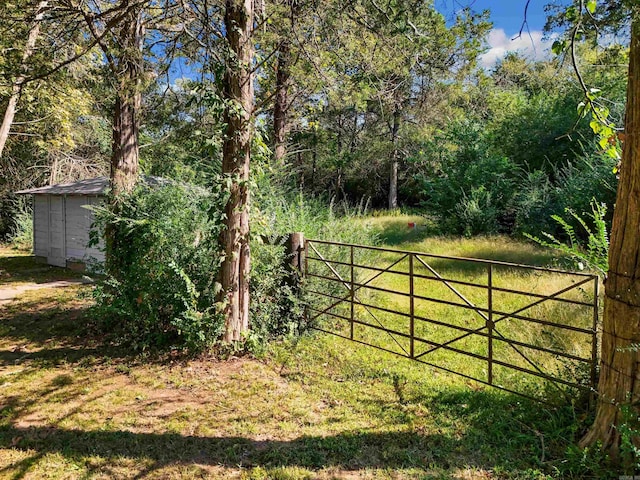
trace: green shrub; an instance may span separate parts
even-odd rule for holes
[[[446,133],[434,140],[440,150],[438,154],[440,158],[433,170],[422,177],[425,200],[422,205],[428,212],[436,215],[439,219],[440,227],[445,233],[472,234],[493,233],[510,229],[508,212],[514,192],[514,165],[506,158],[490,154],[480,125],[472,122],[460,122],[452,125]]]
[[[367,207],[363,204],[352,208],[345,204],[328,206],[319,199],[281,191],[263,178],[256,191],[252,219],[251,324],[250,343],[252,348],[260,350],[267,341],[276,337],[292,337],[305,329],[303,314],[306,302],[305,294],[306,288],[333,294],[342,293],[340,283],[307,279],[302,289],[297,289],[288,281],[290,273],[286,267],[288,261],[284,235],[294,232],[304,232],[304,238],[370,245],[377,243],[377,239],[372,230],[363,219]],[[348,250],[334,248],[331,253],[331,259],[340,259]],[[342,267],[336,266],[337,270],[341,272]]]
[[[596,154],[584,155],[574,164],[569,164],[558,173],[558,188],[556,192],[557,204],[560,208],[554,211],[557,212],[569,209],[579,213],[591,211],[591,204],[594,199],[606,205],[608,212],[613,212],[617,187],[617,178],[614,172],[616,161],[604,155]],[[606,218],[609,227],[611,218],[609,214]]]
[[[513,200],[513,208],[515,215],[514,232],[525,233],[545,231],[556,233],[557,228],[550,217],[558,211],[556,190],[547,173],[541,170],[530,172],[523,172],[518,181],[518,188]]]
[[[529,235],[527,237],[545,246],[557,249],[575,260],[579,269],[587,268],[598,271],[604,276],[608,270],[608,260],[609,238],[605,219],[607,208],[605,204],[599,204],[594,200],[592,200],[590,213],[586,213],[582,216],[570,209],[566,209],[570,219],[581,227],[582,233],[580,237],[573,225],[566,219],[558,215],[552,215],[552,219],[560,226],[567,241],[560,240],[550,233],[546,232],[541,233],[547,240]],[[582,235],[587,238],[582,240]]]
[[[96,305],[94,309],[105,330],[116,335],[119,340],[138,350],[157,349],[181,349],[195,354],[216,344],[225,323],[216,306],[216,293],[221,289],[217,279],[221,261],[219,239],[223,226],[223,207],[226,197],[222,188],[215,191],[175,184],[168,184],[158,188],[139,187],[122,201],[117,215],[108,209],[98,209],[93,239],[95,244],[99,233],[109,225],[118,230],[120,240],[112,248],[107,276],[95,289]],[[315,199],[306,199],[301,195],[293,197],[270,183],[267,175],[255,175],[259,178],[251,214],[250,331],[243,347],[258,352],[273,338],[294,336],[300,331],[304,308],[303,294],[291,277],[284,238],[288,233],[303,231],[307,237],[370,244],[376,242],[370,230],[363,222],[356,221],[365,210],[365,206],[332,208]]]
[[[472,190],[469,196],[465,194],[456,206],[455,209],[456,218],[459,223],[458,229],[466,236],[471,236],[481,234],[490,234],[497,233],[498,229],[498,211],[492,200],[492,193],[488,191],[483,185]]]
[[[120,240],[114,244],[110,253],[109,275],[95,290],[96,305],[95,311],[107,331],[116,334],[120,340],[138,350],[153,348],[177,348],[195,352],[205,349],[217,340],[223,328],[223,319],[216,309],[215,295],[219,286],[216,282],[220,261],[218,239],[221,229],[222,194],[217,195],[201,188],[176,185],[167,185],[157,188],[139,187],[122,201],[117,215],[107,209],[97,210],[97,232],[110,225],[117,229]]]
[[[519,188],[514,200],[514,209],[516,213],[515,232],[531,235],[538,235],[545,232],[562,241],[571,241],[565,226],[553,219],[553,215],[565,211],[576,212],[589,229],[597,228],[596,221],[591,214],[593,198],[606,206],[604,213],[612,212],[617,186],[617,180],[613,170],[616,162],[601,155],[584,155],[576,164],[568,164],[556,172],[556,179],[551,179],[543,170],[526,173],[518,180]],[[571,215],[564,219],[571,228],[579,241],[587,241],[589,234],[587,228],[583,228],[579,219]],[[607,214],[601,218],[610,229],[611,215]]]

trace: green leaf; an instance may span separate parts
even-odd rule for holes
[[[586,106],[585,102],[580,102],[577,107],[577,112],[580,117],[583,118],[586,114],[587,113]]]
[[[587,0],[585,5],[587,10],[592,14],[596,12],[595,11],[597,6],[597,0]]]
[[[558,55],[559,55],[565,50],[566,44],[566,40],[557,40],[553,42],[552,47],[551,49],[553,54]]]
[[[599,145],[603,150],[607,150],[608,151],[609,142],[608,138],[604,137],[599,140]]]

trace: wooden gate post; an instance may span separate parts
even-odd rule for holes
[[[305,261],[305,244],[304,233],[300,232],[296,232],[289,234],[287,241],[287,250],[288,268],[291,274],[292,280],[293,283],[297,283],[304,277]]]
[[[304,234],[301,232],[295,232],[288,235],[286,246],[286,256],[288,276],[287,280],[294,294],[298,299],[302,300],[302,294],[301,281],[305,275],[306,263],[306,254]],[[307,306],[305,305],[302,319],[298,324],[298,334],[301,334],[307,322],[308,316]]]

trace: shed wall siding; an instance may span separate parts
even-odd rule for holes
[[[88,247],[90,232],[94,219],[94,212],[84,206],[96,206],[104,204],[104,198],[92,195],[56,195],[36,194],[33,199],[34,213],[34,256],[46,258],[49,265],[66,266],[67,261],[89,264],[93,262],[103,263],[105,259],[103,239],[96,247]]]
[[[64,197],[53,195],[49,197],[49,236],[48,263],[52,265],[66,267],[66,228],[65,201]]]
[[[103,200],[97,197],[89,196],[66,196],[66,231],[67,245],[66,254],[67,260],[88,262],[92,260],[102,262],[104,261],[104,254],[101,250],[103,242],[96,247],[88,247],[88,243],[90,238],[90,232],[94,219],[94,215],[92,211],[84,206],[93,206],[102,204]]]
[[[48,257],[49,239],[49,201],[47,195],[34,195],[34,255],[42,257]]]
[[[82,207],[88,203],[85,197],[70,196],[66,198],[66,256],[67,260],[82,260],[85,255],[88,241],[89,241],[89,231],[91,219],[88,210]]]
[[[104,238],[105,237],[101,236],[98,245],[94,247],[87,247],[86,252],[87,257],[99,262],[105,262],[104,245]],[[93,197],[87,197],[88,205],[95,206],[100,206],[104,205],[105,201],[104,197],[91,196]],[[93,211],[88,210],[89,214],[89,226],[87,230],[88,232],[94,221],[95,216]]]

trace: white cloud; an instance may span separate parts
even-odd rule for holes
[[[512,52],[516,52],[525,57],[534,60],[541,60],[549,57],[552,39],[547,39],[543,40],[543,33],[539,31],[523,32],[519,38],[515,38],[517,35],[508,36],[503,29],[493,29],[486,38],[490,49],[480,57],[480,64],[487,69],[493,68],[500,59],[504,58],[507,53]]]

